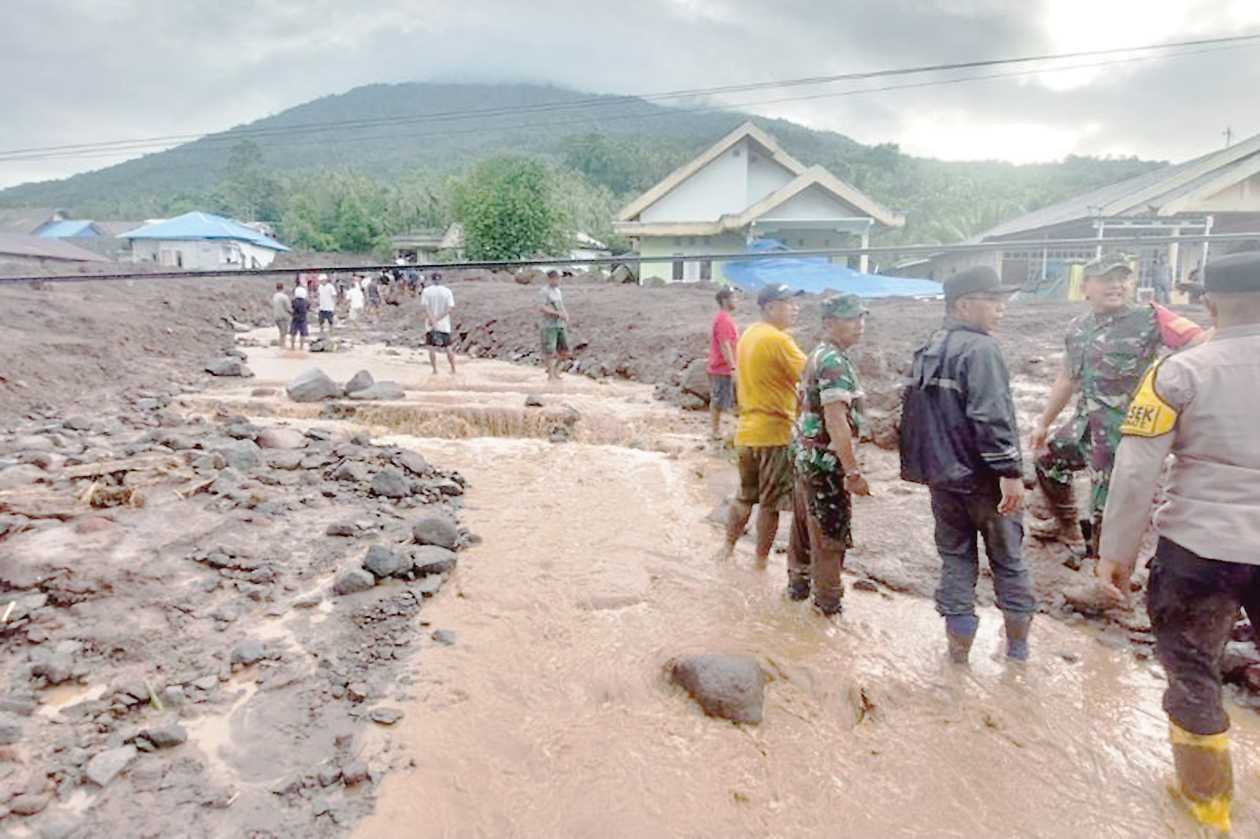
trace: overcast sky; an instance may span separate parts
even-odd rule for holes
[[[772,4],[747,0],[540,0],[492,2],[488,0],[294,0],[191,2],[184,0],[8,0],[0,42],[1,102],[0,150],[214,131],[250,121],[317,97],[375,81],[544,81],[599,93],[641,93],[961,61],[1101,49],[1260,31],[1260,0],[781,0]],[[865,143],[895,142],[912,154],[951,159],[999,158],[1019,162],[1059,159],[1068,154],[1113,154],[1179,160],[1222,146],[1227,126],[1236,139],[1260,132],[1260,44],[1186,56],[942,86],[751,106],[757,112],[847,134]],[[118,157],[0,162],[0,186],[103,167]],[[850,90],[861,85],[845,84],[731,95],[730,104]],[[864,83],[867,87],[912,83],[918,76]]]

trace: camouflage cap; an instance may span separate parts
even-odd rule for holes
[[[1110,255],[1101,257],[1091,261],[1084,266],[1082,274],[1083,278],[1104,276],[1114,271],[1122,270],[1129,274],[1134,273],[1128,257],[1123,255]]]
[[[821,305],[821,313],[822,319],[840,319],[845,320],[856,319],[868,313],[868,309],[863,305],[860,298],[856,294],[846,293],[825,299]]]

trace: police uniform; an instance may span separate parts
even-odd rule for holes
[[[845,350],[825,338],[809,353],[798,389],[800,413],[794,425],[789,451],[794,471],[793,522],[789,542],[788,569],[788,593],[794,599],[805,599],[813,587],[815,603],[823,614],[839,613],[843,594],[841,576],[846,550],[852,547],[850,493],[844,488],[845,470],[833,448],[824,413],[827,405],[843,402],[855,452],[865,424],[862,411],[863,393],[855,364]],[[822,303],[822,319],[858,319],[869,312],[855,294],[843,294]]]
[[[1260,388],[1260,324],[1217,329],[1210,341],[1164,359],[1147,373],[1122,425],[1113,481],[1105,509],[1100,556],[1131,570],[1148,523],[1151,502],[1168,454],[1174,455],[1163,502],[1154,515],[1159,541],[1150,569],[1146,605],[1156,640],[1156,652],[1168,676],[1163,706],[1170,719],[1171,739],[1183,796],[1200,822],[1227,830],[1232,783],[1227,736],[1229,720],[1222,703],[1221,662],[1241,605],[1256,628],[1260,626],[1260,451],[1255,434]],[[1208,265],[1205,278],[1206,294],[1253,293],[1260,298],[1260,253],[1224,257]]]

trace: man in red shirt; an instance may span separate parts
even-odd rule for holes
[[[721,416],[724,411],[731,412],[735,405],[733,378],[736,362],[735,349],[738,338],[738,329],[731,314],[737,305],[734,290],[731,286],[725,286],[715,294],[718,310],[712,322],[710,347],[706,369],[710,382],[710,409],[712,425],[711,437],[715,440],[721,440]]]

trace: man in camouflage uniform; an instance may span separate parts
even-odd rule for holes
[[[1047,407],[1036,421],[1031,437],[1032,448],[1039,453],[1036,465],[1037,479],[1053,519],[1034,523],[1031,529],[1037,538],[1062,540],[1076,554],[1096,557],[1102,518],[1122,424],[1131,398],[1146,371],[1164,348],[1177,349],[1201,339],[1202,329],[1158,304],[1136,305],[1130,303],[1133,271],[1125,259],[1109,256],[1087,264],[1083,273],[1083,290],[1092,310],[1070,322],[1066,335],[1064,364],[1049,394]],[[1091,538],[1087,548],[1080,526],[1079,512],[1072,485],[1073,472],[1088,469],[1092,486],[1089,507]],[[1072,397],[1079,394],[1075,415],[1050,437],[1048,430]]]
[[[822,302],[823,338],[808,356],[798,389],[800,413],[795,424],[790,449],[795,476],[793,495],[793,522],[790,535],[787,594],[793,600],[805,600],[813,587],[815,608],[826,617],[840,614],[843,592],[841,577],[846,550],[851,547],[851,494],[869,495],[869,488],[861,472],[855,453],[863,429],[862,394],[856,367],[846,352],[862,338],[867,310],[855,294],[842,294]]]

